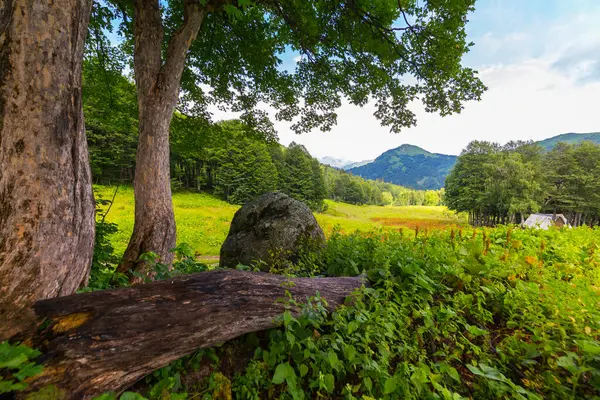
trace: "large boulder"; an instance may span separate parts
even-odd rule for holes
[[[220,267],[234,267],[239,264],[248,265],[263,261],[260,268],[267,269],[275,262],[295,261],[302,246],[307,245],[322,245],[325,241],[324,234],[311,211],[305,204],[290,197],[284,193],[272,192],[263,195],[241,207],[236,213],[232,221],[229,233],[221,248],[220,255]]]

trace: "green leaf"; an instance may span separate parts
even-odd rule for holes
[[[396,389],[396,380],[394,377],[390,377],[386,379],[384,386],[384,394],[389,394],[393,393]]]
[[[326,374],[324,377],[324,381],[326,388],[329,393],[332,393],[334,389],[335,385],[335,380],[333,375],[331,374]]]
[[[26,384],[24,383],[16,383],[12,380],[8,381],[4,380],[0,380],[0,394],[5,393],[10,393],[10,392],[22,390],[26,388]]]
[[[467,324],[466,327],[469,332],[473,335],[476,336],[480,336],[488,334],[488,331],[483,329],[481,329],[476,326],[471,325]]]
[[[595,341],[583,340],[578,340],[580,341],[575,341],[580,347],[583,352],[593,356],[600,355],[600,343],[599,343]]]
[[[370,392],[372,391],[372,387],[373,387],[371,378],[369,377],[364,377],[363,380],[363,382],[367,390]]]
[[[467,364],[467,368],[475,375],[502,382],[507,382],[508,380],[502,373],[495,368],[489,366],[485,364],[479,364],[479,368],[473,365]]]
[[[351,334],[359,328],[359,324],[358,321],[352,321],[348,323],[348,334]]]
[[[35,364],[36,363],[30,363],[25,366],[21,367],[14,375],[19,381],[23,381],[26,378],[35,376],[43,372],[43,366]]]
[[[280,364],[276,367],[276,369],[272,379],[272,383],[277,384],[282,384],[286,379],[295,378],[295,374],[294,370],[288,362]]]
[[[301,364],[299,367],[300,376],[303,377],[308,373],[309,369],[305,364]]]
[[[327,354],[328,360],[332,368],[337,368],[337,367],[339,363],[339,359],[337,355],[333,350],[329,350]]]
[[[344,352],[345,356],[349,362],[351,362],[355,359],[356,355],[356,350],[354,346],[352,345],[346,345],[344,348]]]

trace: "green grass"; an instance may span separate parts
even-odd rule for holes
[[[200,255],[219,255],[220,246],[227,236],[232,218],[239,207],[220,200],[210,195],[202,193],[187,193],[183,192],[174,194],[173,199],[178,236],[177,243],[187,243]],[[134,204],[133,189],[129,187],[120,187],[112,207],[105,220],[118,224],[119,231],[111,237],[111,241],[118,255],[122,255],[126,248],[133,229],[134,219]],[[95,186],[96,192],[106,199],[111,200],[115,187]]]
[[[367,230],[375,226],[393,227],[397,228],[402,227],[413,229],[418,226],[422,229],[437,229],[466,224],[466,219],[462,216],[457,216],[445,207],[437,206],[390,206],[354,205],[326,200],[327,211],[315,214],[319,223],[326,233],[330,233],[334,225],[339,225],[344,232],[351,232],[357,230]]]
[[[347,232],[358,230],[367,230],[375,226],[398,227],[433,229],[465,224],[466,220],[455,216],[444,207],[428,206],[407,206],[403,207],[387,206],[357,206],[328,200],[326,212],[314,214],[326,234],[330,234],[334,226],[339,225],[342,231]],[[173,195],[174,210],[177,228],[177,243],[187,243],[201,256],[213,256],[219,254],[220,246],[228,234],[230,223],[239,206],[232,205],[209,194],[201,193],[178,192]],[[134,219],[134,200],[132,188],[120,186],[112,207],[105,220],[118,224],[119,231],[110,238],[117,254],[122,255],[126,248],[133,229]],[[95,186],[96,195],[106,200],[111,200],[116,187],[102,186]]]

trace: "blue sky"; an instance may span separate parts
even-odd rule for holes
[[[390,134],[372,115],[374,108],[368,105],[362,109],[345,104],[338,113],[338,125],[330,132],[313,132],[297,136],[289,130],[289,124],[275,123],[281,142],[286,145],[292,140],[304,144],[314,156],[331,156],[355,161],[374,158],[386,150],[407,143],[418,145],[430,151],[457,155],[469,141],[477,139],[504,142],[511,140],[541,139],[562,133],[600,131],[600,7],[600,0],[479,0],[468,24],[469,39],[476,43],[471,52],[466,55],[464,63],[478,70],[481,78],[489,88],[481,102],[467,104],[463,113],[445,118],[426,113],[417,106],[418,125],[399,134]],[[215,118],[226,118],[234,115],[215,112]]]

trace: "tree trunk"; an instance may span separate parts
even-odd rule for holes
[[[139,136],[134,183],[135,201],[135,215],[134,230],[119,270],[123,272],[133,268],[142,253],[151,251],[159,255],[162,262],[171,263],[173,254],[168,251],[176,245],[176,229],[171,195],[169,157],[169,127],[174,107],[165,107],[160,99],[149,99],[140,93],[139,104],[140,108],[139,129]]]
[[[84,43],[92,0],[55,0],[51,2],[36,0],[0,0],[0,210],[0,341],[28,328],[33,321],[33,313],[28,309],[36,300],[72,294],[89,276],[94,240],[94,206],[81,100],[81,71]]]
[[[188,49],[195,38],[203,21],[206,10],[198,1],[188,0],[184,1],[184,22],[172,35],[168,45],[164,62],[162,57],[164,32],[159,0],[134,0],[134,66],[139,108],[139,134],[134,185],[135,199],[135,215],[134,230],[119,271],[124,272],[130,269],[140,269],[144,265],[137,262],[142,253],[152,251],[159,256],[161,262],[169,264],[173,257],[169,250],[176,245],[176,230],[171,196],[170,179],[169,129],[174,109],[178,101],[180,82]]]
[[[45,372],[30,383],[32,390],[52,383],[63,391],[64,397],[74,399],[89,398],[107,391],[121,392],[144,376],[200,348],[214,346],[250,332],[268,329],[277,325],[276,319],[285,309],[285,304],[277,300],[286,298],[286,290],[300,303],[317,293],[325,299],[330,310],[343,303],[345,298],[365,283],[361,277],[319,278],[288,278],[277,275],[229,270],[216,270],[128,288],[75,295],[42,301],[35,304],[35,311],[41,321],[45,318],[52,323],[33,340],[44,343]]]

